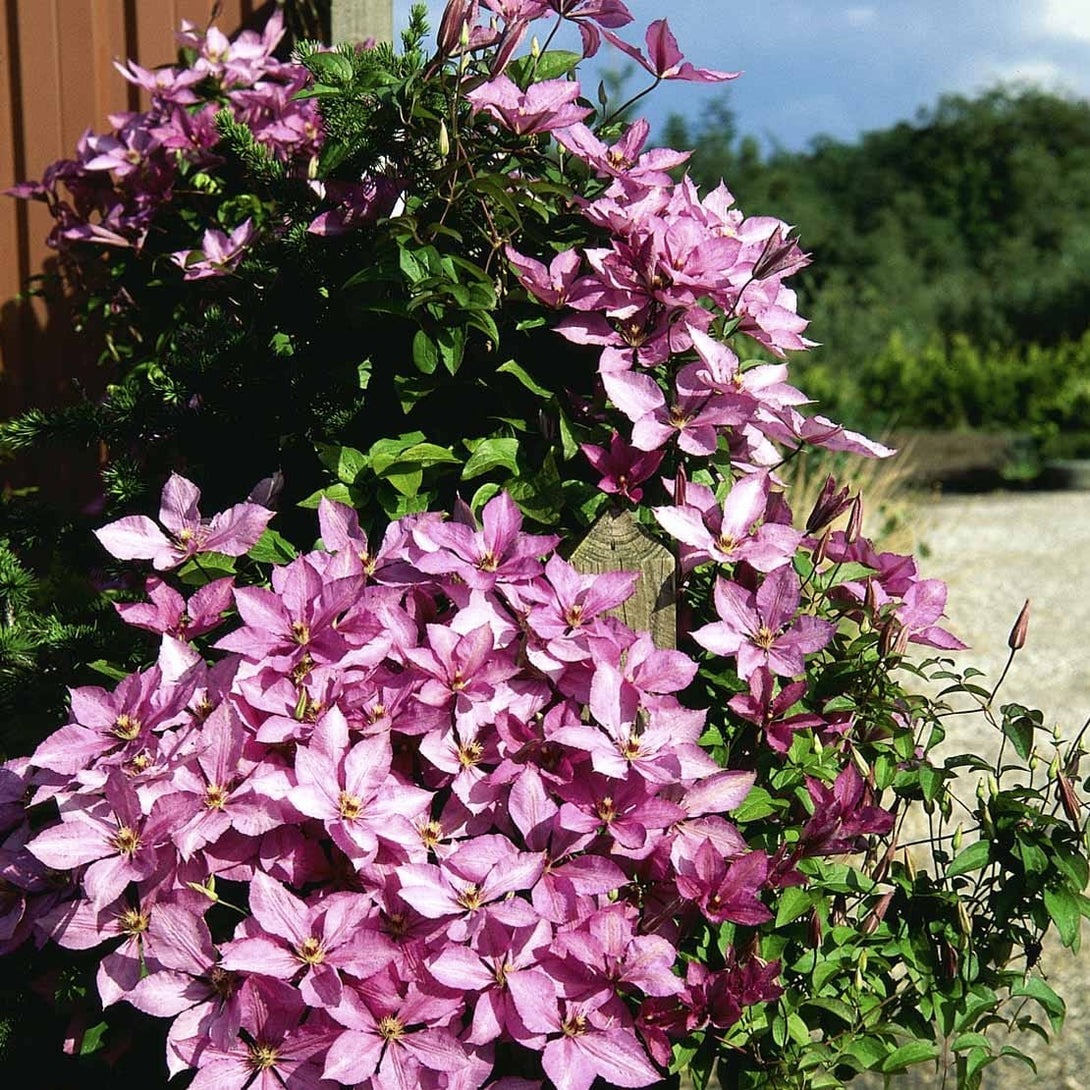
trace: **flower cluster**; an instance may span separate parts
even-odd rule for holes
[[[41,181],[22,184],[9,191],[15,196],[46,202],[55,221],[48,243],[63,252],[79,242],[141,250],[157,213],[172,201],[178,181],[199,172],[214,172],[221,161],[214,150],[220,139],[215,117],[222,110],[247,127],[259,143],[301,177],[322,146],[322,127],[314,101],[294,98],[311,78],[304,66],[278,61],[273,54],[284,33],[282,12],[276,11],[261,32],[245,31],[231,41],[214,25],[203,32],[185,20],[177,37],[187,64],[147,70],[131,60],[116,67],[126,79],[151,97],[148,110],[111,115],[112,132],[102,134],[85,133],[78,142],[76,158],[59,160],[46,168]],[[203,251],[183,251],[175,256],[190,278],[222,274],[252,238],[252,225],[241,223],[231,238],[212,228],[205,234]]]

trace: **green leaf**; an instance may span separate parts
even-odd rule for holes
[[[1044,895],[1045,907],[1057,928],[1062,944],[1067,947],[1075,949],[1080,937],[1081,912],[1078,897],[1065,887],[1045,888]]]
[[[311,55],[306,61],[306,65],[321,83],[342,84],[350,82],[353,78],[354,72],[353,66],[350,60],[342,54],[337,52],[319,52]]]
[[[1054,1031],[1059,1033],[1066,1011],[1065,1003],[1055,991],[1039,977],[1032,976],[1027,979],[1012,985],[1010,993],[1012,997],[1030,997],[1039,1003],[1046,1013]]]
[[[251,548],[247,554],[249,558],[258,562],[279,565],[287,564],[297,556],[297,551],[291,543],[275,530],[266,528],[258,542]]]
[[[177,573],[179,579],[188,586],[200,587],[225,576],[235,574],[235,559],[222,554],[211,552],[191,559],[180,568]]]
[[[414,365],[421,373],[430,375],[435,372],[439,362],[440,354],[438,345],[424,330],[420,329],[414,335],[412,345],[412,353]]]
[[[942,790],[942,786],[946,778],[946,773],[929,765],[921,765],[918,770],[919,783],[925,800],[932,803]]]
[[[735,820],[742,823],[753,821],[766,817],[776,812],[776,808],[772,803],[772,797],[766,789],[753,787],[744,800],[734,812]]]
[[[508,74],[524,91],[532,77],[534,82],[562,78],[577,67],[583,58],[583,54],[561,50],[549,50],[539,55],[535,67],[533,55],[529,55],[517,59],[508,66]]]
[[[439,355],[447,371],[453,375],[459,370],[463,357],[466,337],[464,328],[457,326],[443,328],[440,332],[437,339]]]
[[[856,1022],[856,1014],[847,1003],[834,997],[819,997],[805,1000],[803,1005],[828,1011],[850,1026]]]
[[[1031,1069],[1036,1076],[1037,1068],[1035,1061],[1024,1052],[1013,1046],[1009,1045],[1004,1045],[1000,1051],[999,1056],[1010,1056],[1020,1061]]]
[[[956,856],[947,869],[947,877],[956,877],[984,867],[991,861],[991,846],[989,841],[980,840],[965,848]]]
[[[796,919],[812,907],[812,897],[808,890],[796,886],[786,888],[780,898],[777,908],[774,926],[778,928],[782,927]]]
[[[423,473],[421,469],[410,469],[400,472],[386,472],[385,478],[402,496],[409,497],[415,496],[419,490],[423,481]]]
[[[504,363],[497,368],[498,373],[512,374],[528,391],[542,398],[548,398],[552,397],[552,392],[536,382],[521,365],[512,359]]]
[[[299,502],[297,506],[306,509],[317,509],[323,497],[335,502],[352,505],[352,494],[347,484],[339,483],[316,491]]]
[[[122,669],[110,663],[104,659],[98,659],[87,664],[89,668],[115,681],[120,681],[129,676],[130,671]]]
[[[881,1063],[889,1054],[889,1049],[884,1041],[871,1037],[864,1036],[853,1039],[847,1046],[846,1050],[849,1055],[855,1058],[864,1070],[872,1068]]]
[[[501,467],[508,470],[511,475],[517,475],[519,471],[517,460],[519,441],[513,438],[496,437],[481,441],[474,448],[462,471],[462,480],[469,480]]]
[[[320,461],[337,476],[338,480],[347,485],[351,485],[370,462],[369,456],[352,447],[320,444],[317,447]]]
[[[1019,756],[1024,760],[1028,759],[1033,747],[1034,732],[1035,726],[1040,725],[1041,712],[1032,713],[1021,705],[1011,704],[1002,706],[1002,731],[1012,743]]]
[[[101,1021],[85,1030],[80,1043],[80,1056],[91,1055],[103,1048],[105,1043],[104,1038],[108,1028],[107,1022]]]
[[[910,1066],[935,1058],[939,1053],[939,1048],[935,1043],[924,1041],[911,1041],[894,1050],[882,1063],[880,1069],[884,1073],[891,1073],[904,1070]]]

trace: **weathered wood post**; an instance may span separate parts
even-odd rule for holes
[[[632,596],[613,612],[635,631],[650,631],[656,646],[663,650],[677,646],[676,575],[677,564],[675,556],[638,523],[628,511],[609,510],[599,518],[571,556],[571,564],[585,575],[624,570],[640,572],[640,579]]]
[[[380,41],[393,42],[393,0],[332,0],[332,38],[335,43],[346,42],[361,42],[370,37]]]

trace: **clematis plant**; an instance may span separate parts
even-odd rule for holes
[[[109,602],[97,658],[74,666],[64,717],[0,770],[0,951],[37,981],[66,980],[69,1051],[192,1079],[193,1087],[598,1087],[719,1082],[735,1088],[840,1086],[857,1074],[950,1057],[966,1090],[1009,1048],[983,1031],[1026,1021],[1029,1002],[1058,1024],[1063,1006],[1038,968],[1047,929],[1075,948],[1087,874],[1081,738],[1044,740],[1038,712],[1006,703],[949,660],[911,660],[908,650],[962,648],[943,624],[945,586],[862,535],[860,498],[830,479],[811,511],[798,509],[782,466],[819,448],[873,459],[893,451],[818,414],[789,379],[789,354],[810,345],[789,279],[810,260],[784,222],[742,213],[725,185],[702,194],[684,174],[685,151],[646,148],[649,124],[584,96],[577,66],[608,42],[662,80],[719,81],[734,75],[686,62],[664,19],[647,28],[644,53],[613,33],[634,20],[621,0],[451,0],[432,48],[417,9],[401,48],[300,46],[290,63],[276,59],[280,19],[234,38],[185,24],[178,67],[124,70],[153,100],[19,194],[49,204],[56,244],[73,268],[111,268],[110,351],[123,376],[92,413],[110,448],[106,523],[79,543]],[[601,516],[679,560],[666,586],[577,547]],[[999,756],[939,755],[946,717],[972,709],[997,730]],[[565,22],[584,53],[550,48]],[[158,524],[138,497],[163,483]],[[944,681],[943,698],[916,696],[919,677]],[[646,632],[648,590],[667,622]],[[1010,641],[1012,659],[1028,638],[1024,612]],[[922,809],[929,835],[908,831]]]

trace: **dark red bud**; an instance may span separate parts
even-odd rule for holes
[[[684,464],[679,464],[676,473],[674,483],[674,506],[682,506],[686,504],[687,484],[688,484],[687,473]]]
[[[1008,646],[1013,652],[1021,649],[1025,644],[1028,628],[1028,623],[1030,600],[1027,598],[1010,633],[1008,639]]]
[[[816,909],[811,911],[807,929],[807,935],[808,945],[815,948],[821,945],[823,934],[823,930],[820,916]]]
[[[845,540],[846,544],[854,544],[859,538],[862,528],[862,502],[861,498],[858,494],[852,501],[848,524],[845,533]]]
[[[813,562],[815,567],[819,567],[825,560],[828,547],[831,536],[831,527],[826,527],[813,554]]]
[[[438,36],[438,44],[440,53],[444,56],[450,56],[459,48],[463,27],[469,18],[471,10],[471,0],[449,0],[442,16]]]
[[[883,658],[895,653],[903,627],[897,619],[891,615],[881,627],[879,639],[879,653]]]
[[[864,603],[866,611],[873,616],[878,610],[877,592],[874,579],[867,579]]]
[[[1076,795],[1070,780],[1063,772],[1059,772],[1057,778],[1057,788],[1061,804],[1068,819],[1078,828],[1081,824],[1081,813],[1082,805]]]
[[[863,922],[861,930],[864,935],[869,935],[875,932],[886,914],[893,896],[893,890],[882,895]]]

